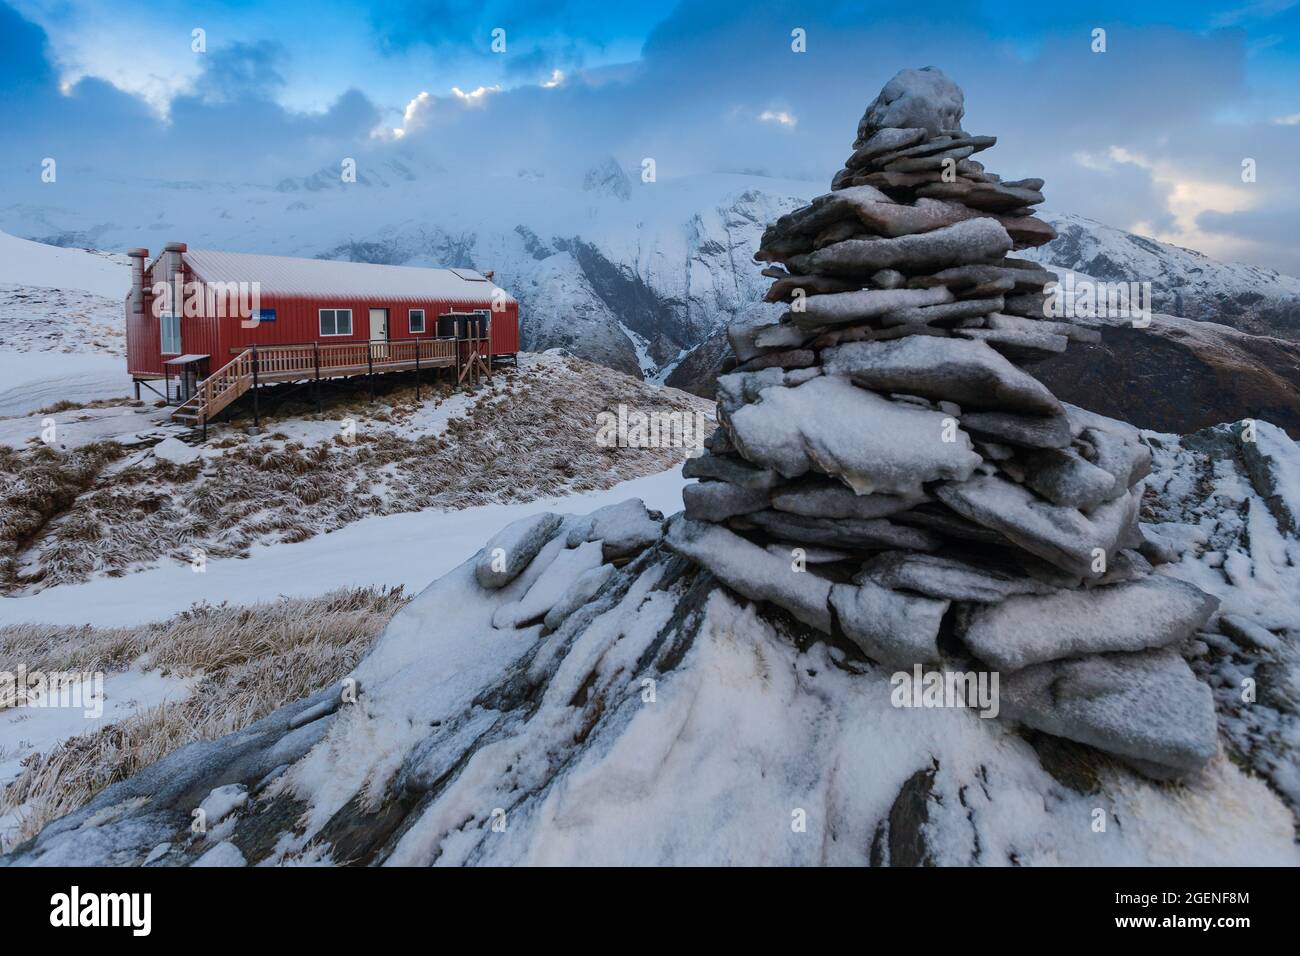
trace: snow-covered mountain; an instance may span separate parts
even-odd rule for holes
[[[88,245],[116,251],[139,245],[155,248],[171,238],[201,247],[364,261],[471,267],[490,271],[522,301],[524,346],[534,351],[557,346],[615,368],[661,381],[746,306],[759,300],[767,285],[752,257],[765,224],[825,191],[824,184],[737,174],[720,174],[645,182],[609,158],[580,175],[552,177],[528,168],[513,177],[462,179],[433,165],[398,159],[356,167],[356,182],[343,182],[342,171],[328,168],[270,185],[201,185],[185,182],[76,183],[53,185],[45,203],[0,206],[0,230],[59,245]],[[1057,215],[1058,240],[1032,253],[1041,260],[1111,281],[1150,281],[1157,311],[1227,324],[1252,333],[1300,340],[1300,279],[1213,259],[1070,215]],[[673,384],[691,387],[691,377],[680,374]]]
[[[1150,282],[1155,310],[1190,319],[1213,321],[1251,333],[1300,340],[1300,278],[1238,263],[1219,262],[1196,251],[1153,240],[1076,215],[1046,214],[1059,236],[1046,246],[1024,252],[1024,257],[1085,274],[1099,280],[1114,282]]]

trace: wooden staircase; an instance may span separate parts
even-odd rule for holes
[[[253,386],[255,354],[252,349],[246,349],[228,363],[199,383],[194,395],[175,409],[170,416],[172,420],[196,427],[202,427],[234,401],[244,394]]]

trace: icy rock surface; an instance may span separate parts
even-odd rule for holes
[[[768,601],[788,610],[800,620],[824,632],[830,631],[830,613],[828,607],[830,583],[816,576],[804,573],[792,573],[792,561],[779,557],[721,526],[681,518],[670,523],[666,542],[678,553],[699,563],[734,591],[756,601]]]
[[[604,560],[621,560],[639,552],[660,538],[663,527],[663,514],[648,510],[640,499],[633,498],[602,508],[573,523],[568,532],[567,545],[574,548],[584,541],[602,541]]]
[[[964,111],[964,96],[962,90],[937,67],[902,70],[891,79],[868,107],[859,125],[859,139],[865,133],[888,128],[919,129],[932,136],[960,129]]]
[[[1033,664],[1091,653],[1121,651],[1139,651],[1183,642],[1207,622],[1219,604],[1218,600],[1190,584],[1169,577],[1155,576],[1087,590],[1068,590],[1046,595],[1008,597],[1003,602],[974,610],[961,638],[978,657],[1003,671],[1016,671]]]
[[[1095,655],[1079,659],[1056,660],[1020,670],[1003,681],[1001,703],[1005,715],[1040,730],[1090,745],[1131,760],[1147,771],[1160,768],[1173,772],[1197,770],[1214,756],[1217,746],[1217,728],[1213,700],[1209,687],[1198,681],[1184,660],[1173,651],[1162,649],[1131,654]]]
[[[888,399],[856,386],[843,377],[819,377],[796,387],[772,386],[761,390],[758,401],[744,406],[731,417],[729,426],[736,448],[746,460],[791,478],[814,472],[835,476],[860,495],[874,493],[918,495],[924,482],[969,476],[979,461],[964,433],[957,433],[957,441],[944,441],[947,416],[939,412]]]
[[[561,523],[560,515],[552,513],[545,513],[521,519],[509,525],[491,538],[477,558],[475,572],[478,582],[485,587],[502,587],[512,581],[533,559],[542,548],[557,532]]]

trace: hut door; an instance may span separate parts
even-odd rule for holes
[[[388,322],[388,309],[374,308],[369,310],[370,338],[372,346],[371,352],[375,358],[387,358]]]

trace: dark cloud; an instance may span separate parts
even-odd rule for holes
[[[286,80],[280,71],[288,57],[288,51],[278,42],[266,40],[254,43],[238,42],[203,54],[204,69],[198,85],[205,97],[214,100],[235,100],[247,98],[265,98],[285,87]]]

